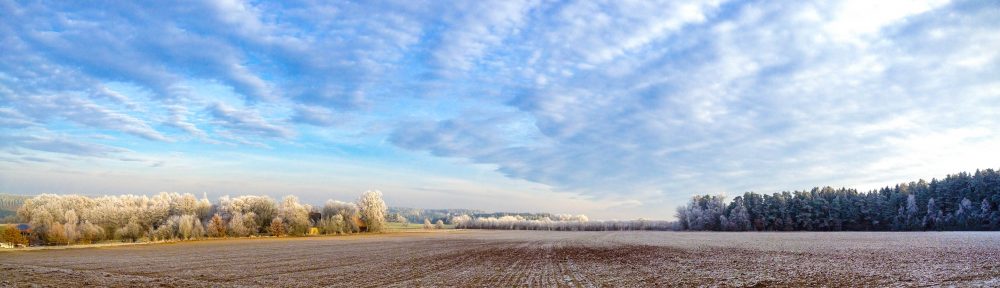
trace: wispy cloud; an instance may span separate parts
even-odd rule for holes
[[[220,102],[218,102],[207,108],[216,121],[218,125],[238,134],[254,137],[287,138],[291,137],[295,134],[291,129],[271,123],[252,110],[246,109],[237,109]]]
[[[78,141],[74,141],[70,139],[55,137],[21,136],[14,136],[0,135],[0,140],[3,140],[4,146],[48,152],[65,154],[78,156],[99,157],[111,157],[118,153],[129,152],[126,149]]]

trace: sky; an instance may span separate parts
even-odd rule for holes
[[[214,200],[223,195],[295,195],[315,205],[328,199],[351,200],[367,189],[381,189],[389,206],[586,214],[593,219],[673,219],[675,208],[697,194],[739,195],[746,191],[770,193],[826,186],[866,189],[1000,166],[1000,5],[994,1],[408,1],[274,1],[177,1],[39,2],[0,0],[0,192],[18,194],[152,194],[165,191],[205,195]]]

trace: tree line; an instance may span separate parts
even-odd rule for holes
[[[144,241],[185,240],[212,237],[299,236],[317,232],[325,234],[346,234],[362,232],[384,232],[387,209],[380,191],[366,191],[356,202],[327,201],[322,208],[300,203],[296,196],[286,196],[279,202],[267,196],[255,196],[221,197],[215,205],[206,198],[198,199],[193,194],[161,193],[152,197],[131,195],[92,197],[76,195],[62,195],[44,194],[25,200],[16,213],[20,221],[28,222],[32,230],[28,240],[34,244],[61,245],[81,243],[91,243],[110,240],[131,242]]]
[[[1000,230],[1000,214],[997,209],[1000,199],[1000,173],[991,168],[968,173],[964,172],[947,176],[942,180],[933,179],[929,182],[922,180],[861,192],[854,189],[823,187],[809,190],[774,193],[770,195],[747,192],[727,203],[722,196],[704,195],[694,197],[685,205],[677,208],[678,230],[730,231],[947,231]]]
[[[441,221],[450,225],[450,219],[459,215],[473,215],[486,212],[480,210],[470,209],[430,209],[401,207],[389,207],[390,222],[405,223],[420,223],[425,219],[432,222]]]
[[[547,215],[551,215],[535,219],[518,215],[506,215],[498,217],[491,216],[483,217],[476,217],[465,215],[452,218],[452,222],[456,224],[456,228],[465,229],[523,230],[566,231],[620,231],[643,230],[672,230],[676,225],[670,221],[640,219],[636,220],[605,220],[593,221],[584,215],[552,214]]]
[[[14,223],[16,220],[16,210],[22,205],[24,200],[31,198],[26,196],[3,194],[0,194],[0,223]]]
[[[7,210],[14,211],[21,205],[22,205],[25,200],[30,197],[25,196],[4,194],[0,194],[0,210]]]

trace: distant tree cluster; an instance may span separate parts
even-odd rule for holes
[[[264,235],[281,236],[302,236],[308,234],[313,227],[325,234],[345,234],[361,232],[366,226],[370,232],[384,231],[386,210],[380,191],[368,191],[355,203],[330,200],[321,210],[299,202],[296,196],[288,196],[278,202],[267,196],[241,196],[233,198],[227,196],[221,197],[216,205],[205,198],[199,199],[191,194],[161,193],[152,197],[129,195],[92,198],[78,195],[58,195],[44,194],[25,200],[17,212],[18,217],[29,224],[33,232],[31,242],[39,244],[62,245],[112,240],[133,242],[139,241],[186,240],[210,237],[247,237]]]
[[[586,215],[567,215],[555,214],[552,218],[546,217],[539,219],[528,219],[519,215],[509,215],[498,217],[473,217],[466,215],[457,216],[452,219],[457,228],[466,229],[525,230],[568,231],[618,231],[641,230],[671,230],[674,226],[673,222],[667,221],[654,221],[641,219],[620,221],[616,220],[598,221],[590,221]]]
[[[997,210],[1000,199],[1000,173],[993,169],[979,170],[972,174],[964,173],[949,175],[943,180],[933,179],[929,182],[922,180],[874,190],[862,193],[852,189],[814,188],[809,191],[780,192],[770,195],[748,192],[728,203],[720,196],[696,196],[686,205],[678,208],[677,215],[679,228],[687,230],[728,231],[849,231],[1000,230],[1000,214]]]
[[[0,223],[16,223],[16,212],[18,208],[23,204],[25,200],[31,197],[18,195],[0,194]]]
[[[391,222],[402,223],[422,223],[424,219],[427,219],[433,223],[439,220],[447,224],[451,224],[450,219],[459,215],[469,215],[478,216],[486,213],[486,211],[470,209],[425,209],[417,208],[395,207],[388,208],[388,213],[392,216],[390,220]]]
[[[0,194],[0,210],[5,210],[16,211],[16,209],[22,205],[24,201],[30,197],[18,195]]]

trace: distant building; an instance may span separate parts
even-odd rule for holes
[[[23,224],[17,224],[16,227],[21,234],[25,237],[29,237],[32,236],[33,232],[31,225],[21,223]]]

